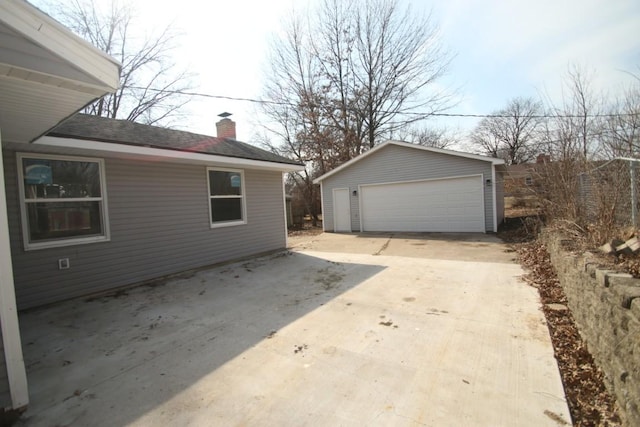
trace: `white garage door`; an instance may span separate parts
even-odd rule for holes
[[[481,176],[414,182],[361,186],[361,212],[363,231],[405,231],[410,232],[419,231],[442,232],[485,232],[484,215],[483,181]]]

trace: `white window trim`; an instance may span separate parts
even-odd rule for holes
[[[245,187],[245,179],[244,170],[240,169],[235,169],[215,167],[207,167],[206,171],[207,185],[207,198],[209,213],[209,218],[210,228],[217,228],[247,224],[246,198]],[[216,197],[211,195],[210,180],[210,171],[228,172],[239,173],[241,177],[241,192],[240,196],[241,202],[242,220],[237,220],[214,222],[212,220],[211,200]],[[217,198],[238,198],[238,196],[217,196]]]
[[[17,153],[18,186],[22,224],[22,231],[24,248],[26,251],[58,247],[62,247],[92,243],[110,241],[110,231],[108,214],[106,177],[104,159],[84,157],[54,155],[37,153]],[[35,159],[39,159],[87,162],[94,162],[99,164],[100,174],[100,184],[102,197],[98,198],[94,197],[88,198],[71,198],[62,200],[66,202],[91,201],[101,201],[103,234],[99,236],[73,237],[43,242],[30,242],[26,204],[22,161],[24,158]]]

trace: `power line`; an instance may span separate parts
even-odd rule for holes
[[[179,95],[236,101],[267,105],[277,105],[293,107],[299,107],[294,103],[283,101],[266,100],[262,99],[209,94],[198,92],[175,90],[170,90],[130,86],[130,88],[151,91],[169,93]],[[515,116],[511,115],[491,114],[472,114],[454,113],[432,112],[403,112],[404,115],[421,116],[425,118],[430,117],[476,118],[511,118]],[[526,117],[537,118],[601,118],[624,117],[640,116],[640,113],[608,113],[606,114],[588,114],[584,115],[550,114],[528,115]],[[382,111],[388,114],[389,111]]]

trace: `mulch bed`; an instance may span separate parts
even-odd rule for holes
[[[323,231],[321,222],[319,225],[313,226],[310,221],[306,221],[302,226],[298,227],[290,227],[288,230],[288,236],[292,237],[295,236],[312,236],[321,234]]]
[[[517,253],[519,262],[529,271],[523,279],[538,289],[562,379],[569,408],[575,426],[621,426],[621,420],[617,412],[615,398],[606,390],[603,373],[593,359],[579,333],[571,312],[566,305],[567,299],[551,263],[550,258],[545,246],[532,238],[531,227],[521,227],[514,221],[511,226],[501,231],[500,236],[507,241]]]

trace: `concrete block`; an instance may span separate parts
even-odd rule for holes
[[[616,250],[617,247],[609,243],[607,243],[597,248],[603,253],[609,255],[615,254],[617,249]]]
[[[595,278],[595,272],[601,267],[600,264],[594,262],[590,262],[585,264],[585,270],[588,274],[590,277]]]
[[[637,237],[633,237],[625,242],[627,246],[633,253],[637,253],[640,249],[640,241]]]
[[[601,286],[608,287],[607,276],[609,274],[617,273],[617,272],[613,270],[601,269],[596,269],[595,272],[595,277],[597,281],[597,283]]]
[[[636,286],[640,287],[640,280],[635,278],[631,274],[625,273],[612,273],[605,276],[605,286],[619,285],[632,286]]]
[[[618,254],[622,254],[629,255],[633,254],[633,252],[631,248],[625,243],[622,244],[618,246],[616,246],[615,251]]]
[[[634,299],[631,303],[630,309],[632,314],[636,317],[636,319],[640,320],[640,298],[636,299]]]
[[[622,240],[618,239],[612,239],[612,241],[606,243],[600,247],[599,248],[600,251],[606,254],[616,254],[619,248],[623,249],[622,248],[625,244],[626,243]]]
[[[640,287],[634,286],[618,285],[610,287],[620,302],[620,304],[623,308],[630,309],[632,302],[640,297]]]

